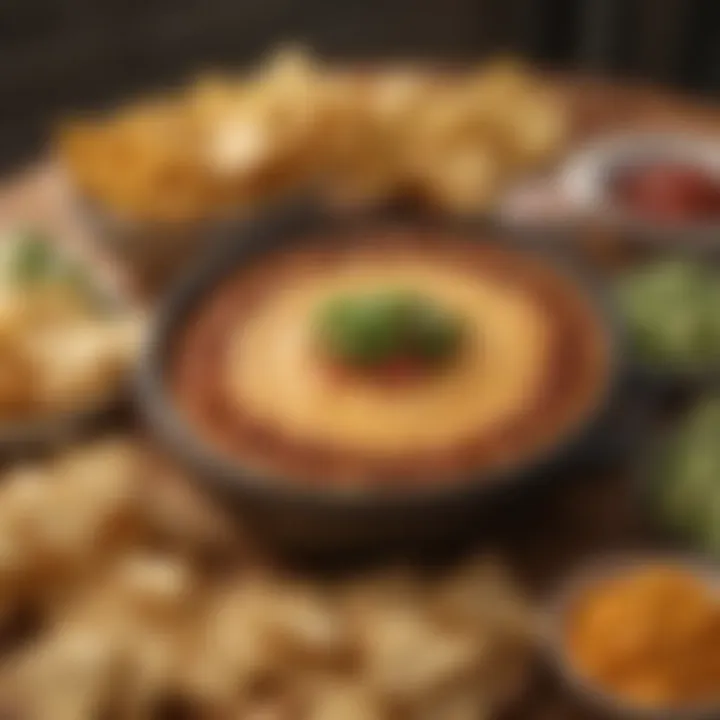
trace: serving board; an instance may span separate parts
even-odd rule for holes
[[[521,578],[539,599],[552,590],[557,581],[586,559],[600,553],[656,546],[656,539],[639,510],[633,487],[633,472],[628,470],[639,448],[632,444],[643,436],[644,398],[638,398],[640,407],[624,408],[618,433],[626,441],[622,447],[610,446],[599,453],[607,455],[592,470],[579,468],[528,502],[514,507],[483,533],[483,543],[500,551],[512,563]],[[603,82],[563,78],[555,81],[572,109],[572,146],[603,132],[636,128],[659,129],[680,128],[720,138],[720,110],[686,98],[671,96],[652,88],[613,85]],[[100,249],[67,192],[62,175],[52,160],[45,160],[0,183],[0,230],[26,224],[48,229],[54,237],[75,247],[110,281],[140,303],[151,303],[154,293],[138,285],[130,268],[124,267]],[[539,677],[523,702],[512,712],[514,718],[532,720],[590,719],[589,709],[580,706],[549,677]],[[592,247],[601,247],[608,238],[600,234]]]

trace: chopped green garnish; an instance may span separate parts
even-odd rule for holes
[[[96,292],[90,277],[81,264],[68,257],[65,253],[59,252],[52,241],[37,231],[25,231],[15,233],[0,241],[5,244],[2,250],[2,268],[6,282],[16,283],[22,286],[33,285],[39,283],[61,283],[70,286],[81,294],[93,297]]]
[[[454,353],[462,340],[464,327],[461,318],[422,296],[403,290],[387,290],[369,294],[350,295],[334,298],[320,309],[318,322],[320,343],[325,353],[332,358],[347,364],[361,366],[373,366],[399,358],[427,363],[442,361]]]
[[[353,298],[345,297],[333,301],[322,313],[321,325],[322,341],[325,348],[331,356],[358,364],[372,364],[380,361],[393,352],[396,346],[395,327],[395,317],[391,308],[376,299],[359,302]]]
[[[427,305],[415,316],[414,335],[414,340],[417,350],[425,357],[433,359],[441,359],[454,351],[461,341],[464,328],[461,319],[438,307]]]
[[[61,287],[70,291],[79,301],[87,303],[87,310],[101,314],[112,314],[115,310],[115,303],[110,294],[102,289],[94,280],[82,263],[60,249],[52,240],[36,230],[15,230],[0,238],[0,283],[21,292],[47,289],[51,287]]]
[[[15,279],[23,283],[44,280],[55,273],[57,262],[56,255],[46,239],[35,234],[28,234],[18,239],[13,248],[13,254],[11,259],[12,267],[11,271]]]

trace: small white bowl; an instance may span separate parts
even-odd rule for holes
[[[677,707],[650,707],[632,704],[600,686],[579,672],[568,651],[566,636],[568,614],[581,594],[596,584],[635,569],[644,568],[654,565],[689,570],[720,593],[720,568],[711,562],[700,560],[692,556],[655,554],[641,554],[606,558],[592,563],[573,575],[561,585],[560,590],[550,602],[546,616],[545,635],[546,649],[551,663],[566,686],[588,705],[593,707],[607,717],[626,718],[633,720],[715,720],[720,717],[720,702],[704,705]]]
[[[676,133],[650,133],[636,132],[605,137],[589,144],[570,157],[560,169],[556,181],[559,192],[581,214],[602,218],[613,227],[640,239],[664,243],[670,241],[695,243],[699,245],[712,245],[720,249],[720,222],[665,223],[648,221],[619,206],[611,195],[611,180],[619,171],[659,161],[676,162],[698,166],[720,181],[720,140],[697,135]]]

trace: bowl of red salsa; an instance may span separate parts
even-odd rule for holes
[[[634,236],[652,240],[673,240],[695,243],[715,243],[720,236],[720,141],[693,135],[634,133],[600,140],[577,153],[561,172],[560,182],[563,192],[575,206]]]

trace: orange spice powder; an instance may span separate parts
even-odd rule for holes
[[[649,566],[603,580],[585,591],[570,613],[566,636],[570,658],[579,674],[624,701],[637,705],[657,707],[666,706],[675,707],[720,702],[720,595],[717,589],[692,572],[671,566]]]

